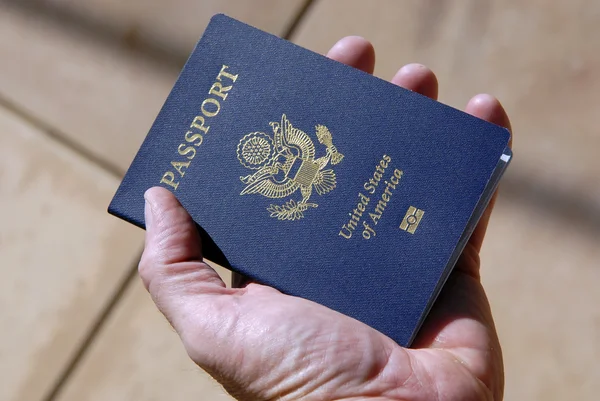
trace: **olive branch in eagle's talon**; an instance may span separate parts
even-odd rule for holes
[[[270,216],[278,219],[279,220],[298,220],[304,217],[303,211],[304,212],[310,207],[315,208],[319,205],[312,203],[298,203],[292,199],[288,202],[280,206],[278,205],[272,204],[266,209],[271,213]]]

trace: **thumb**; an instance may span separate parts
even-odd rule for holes
[[[157,187],[147,190],[144,196],[146,200],[145,208],[146,236],[145,248],[139,264],[139,274],[157,306],[178,332],[185,328],[186,305],[193,303],[191,298],[206,294],[214,294],[225,290],[225,285],[216,272],[203,261],[200,238],[193,221],[187,212],[171,192],[163,188]]]

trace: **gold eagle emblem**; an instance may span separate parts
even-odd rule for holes
[[[284,113],[280,122],[271,122],[272,136],[262,132],[253,132],[246,135],[239,142],[237,148],[237,156],[242,166],[256,171],[252,174],[240,177],[241,182],[246,185],[239,195],[257,194],[274,199],[287,198],[299,189],[303,198],[299,201],[290,200],[281,205],[271,204],[267,209],[272,217],[281,220],[298,220],[304,217],[304,212],[310,208],[317,208],[317,204],[309,201],[314,189],[321,196],[336,188],[336,175],[332,169],[324,169],[328,164],[335,165],[341,162],[344,157],[332,143],[332,135],[326,126],[318,124],[315,128],[318,141],[325,146],[325,155],[315,160],[315,145],[306,133],[292,126]]]

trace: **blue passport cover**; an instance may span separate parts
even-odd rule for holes
[[[317,54],[228,17],[214,16],[185,66],[109,206],[110,213],[144,228],[144,191],[158,184],[172,191],[199,225],[207,258],[291,295],[310,299],[366,323],[408,347],[481,214],[510,158],[509,131]]]

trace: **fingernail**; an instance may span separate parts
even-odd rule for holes
[[[144,196],[145,202],[144,215],[145,213],[145,220],[146,230],[150,229],[153,225],[154,217],[153,209],[150,202],[148,200],[146,196]]]

